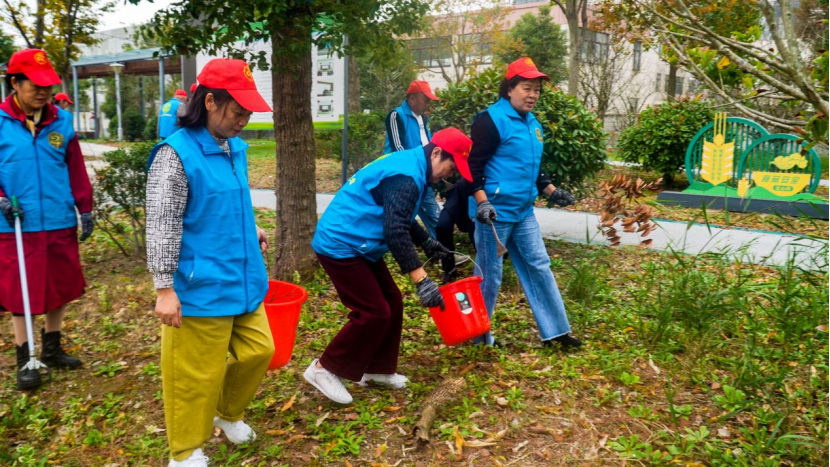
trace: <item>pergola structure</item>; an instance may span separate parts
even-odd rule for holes
[[[164,56],[158,48],[123,52],[115,54],[82,57],[77,60],[71,62],[73,77],[73,91],[75,99],[74,110],[76,127],[80,127],[79,99],[78,98],[79,90],[78,79],[112,76],[114,70],[116,70],[116,93],[120,97],[120,81],[117,76],[121,73],[142,76],[159,76],[159,99],[163,104],[165,95],[164,74],[179,74],[189,70],[189,60],[178,56]],[[98,128],[99,122],[95,84],[93,79],[93,110],[95,117],[96,134],[100,133]],[[195,62],[192,67],[193,81],[195,81]]]

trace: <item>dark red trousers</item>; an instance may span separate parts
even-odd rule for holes
[[[321,366],[343,379],[359,381],[365,373],[380,374],[396,374],[403,318],[403,306],[402,295],[384,261],[372,262],[362,257],[336,259],[317,254],[318,259],[334,285],[342,303],[350,310],[348,321],[329,344],[320,359]]]

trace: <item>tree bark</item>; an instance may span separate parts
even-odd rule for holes
[[[274,277],[283,280],[290,280],[297,271],[302,277],[313,273],[316,263],[316,257],[311,247],[311,242],[318,218],[316,212],[315,146],[311,107],[312,63],[310,53],[284,54],[288,46],[296,46],[297,42],[307,42],[310,51],[312,31],[296,23],[289,31],[284,30],[272,35],[273,68],[272,83],[275,136],[277,145],[276,188],[277,203],[276,208],[277,223],[276,227]]]
[[[579,28],[579,21],[578,0],[566,0],[564,12],[567,19],[569,34],[569,48],[568,93],[573,96],[578,96],[579,92],[580,61],[581,43],[581,32]]]
[[[45,38],[44,38],[46,7],[46,0],[37,0],[36,14],[35,33],[34,43],[33,44],[35,48],[43,48]]]
[[[361,112],[360,97],[360,80],[358,63],[354,55],[348,55],[349,65],[349,78],[348,87],[349,96],[348,111],[351,115],[356,114]]]
[[[677,75],[678,67],[673,64],[669,64],[669,73],[667,79],[667,88],[666,92],[669,100],[675,100],[676,96],[676,89]]]

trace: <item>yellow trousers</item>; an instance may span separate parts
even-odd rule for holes
[[[236,316],[216,317],[182,317],[182,326],[178,328],[163,326],[162,333],[161,365],[166,427],[171,458],[180,461],[190,456],[192,452],[208,441],[212,433],[214,415],[233,422],[242,419],[244,410],[254,397],[274,352],[274,344],[263,305],[254,312]]]

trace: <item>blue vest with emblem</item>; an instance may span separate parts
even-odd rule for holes
[[[259,245],[247,175],[246,143],[237,137],[228,139],[231,156],[224,152],[204,127],[196,129],[181,129],[155,147],[148,162],[149,168],[161,144],[168,144],[178,153],[187,176],[188,194],[183,223],[183,232],[178,268],[174,274],[174,289],[181,303],[183,316],[205,317],[238,315],[255,311],[264,300],[268,287],[268,279]]]
[[[497,221],[518,222],[532,214],[534,202],[538,196],[538,189],[536,185],[542,159],[543,141],[542,127],[533,114],[529,112],[524,118],[514,109],[508,100],[502,98],[486,110],[492,119],[499,133],[500,143],[495,153],[485,165],[485,193],[497,212]],[[469,203],[469,215],[474,218],[477,205],[475,201]]]
[[[423,148],[419,147],[382,156],[360,170],[339,190],[331,204],[327,208],[318,223],[312,243],[313,249],[319,254],[337,259],[357,257],[363,257],[374,262],[379,261],[388,249],[383,233],[383,207],[375,202],[371,192],[383,179],[398,175],[405,175],[411,177],[419,188],[419,199],[409,221],[414,222],[426,186],[427,163]]]
[[[180,128],[176,125],[177,119],[177,109],[183,103],[174,97],[162,105],[159,113],[158,124],[158,129],[159,137],[163,139],[168,137]]]
[[[418,148],[423,146],[421,138],[420,129],[417,119],[412,113],[407,101],[405,99],[401,105],[394,110],[400,116],[404,126],[404,134],[398,135],[402,144],[405,149],[409,149]],[[392,135],[387,134],[384,149],[384,154],[392,153],[395,149],[391,141]],[[427,139],[431,139],[432,135],[428,127],[428,117],[422,116]],[[399,131],[395,121],[391,125],[391,131]]]
[[[68,167],[65,161],[67,146],[75,136],[72,123],[72,114],[59,108],[58,115],[55,121],[42,128],[35,138],[22,123],[0,109],[0,185],[8,198],[16,196],[24,212],[24,219],[21,225],[24,232],[32,232],[63,229],[77,226],[77,216],[69,179]],[[7,222],[0,222],[0,233],[14,232],[14,228],[9,226]]]

